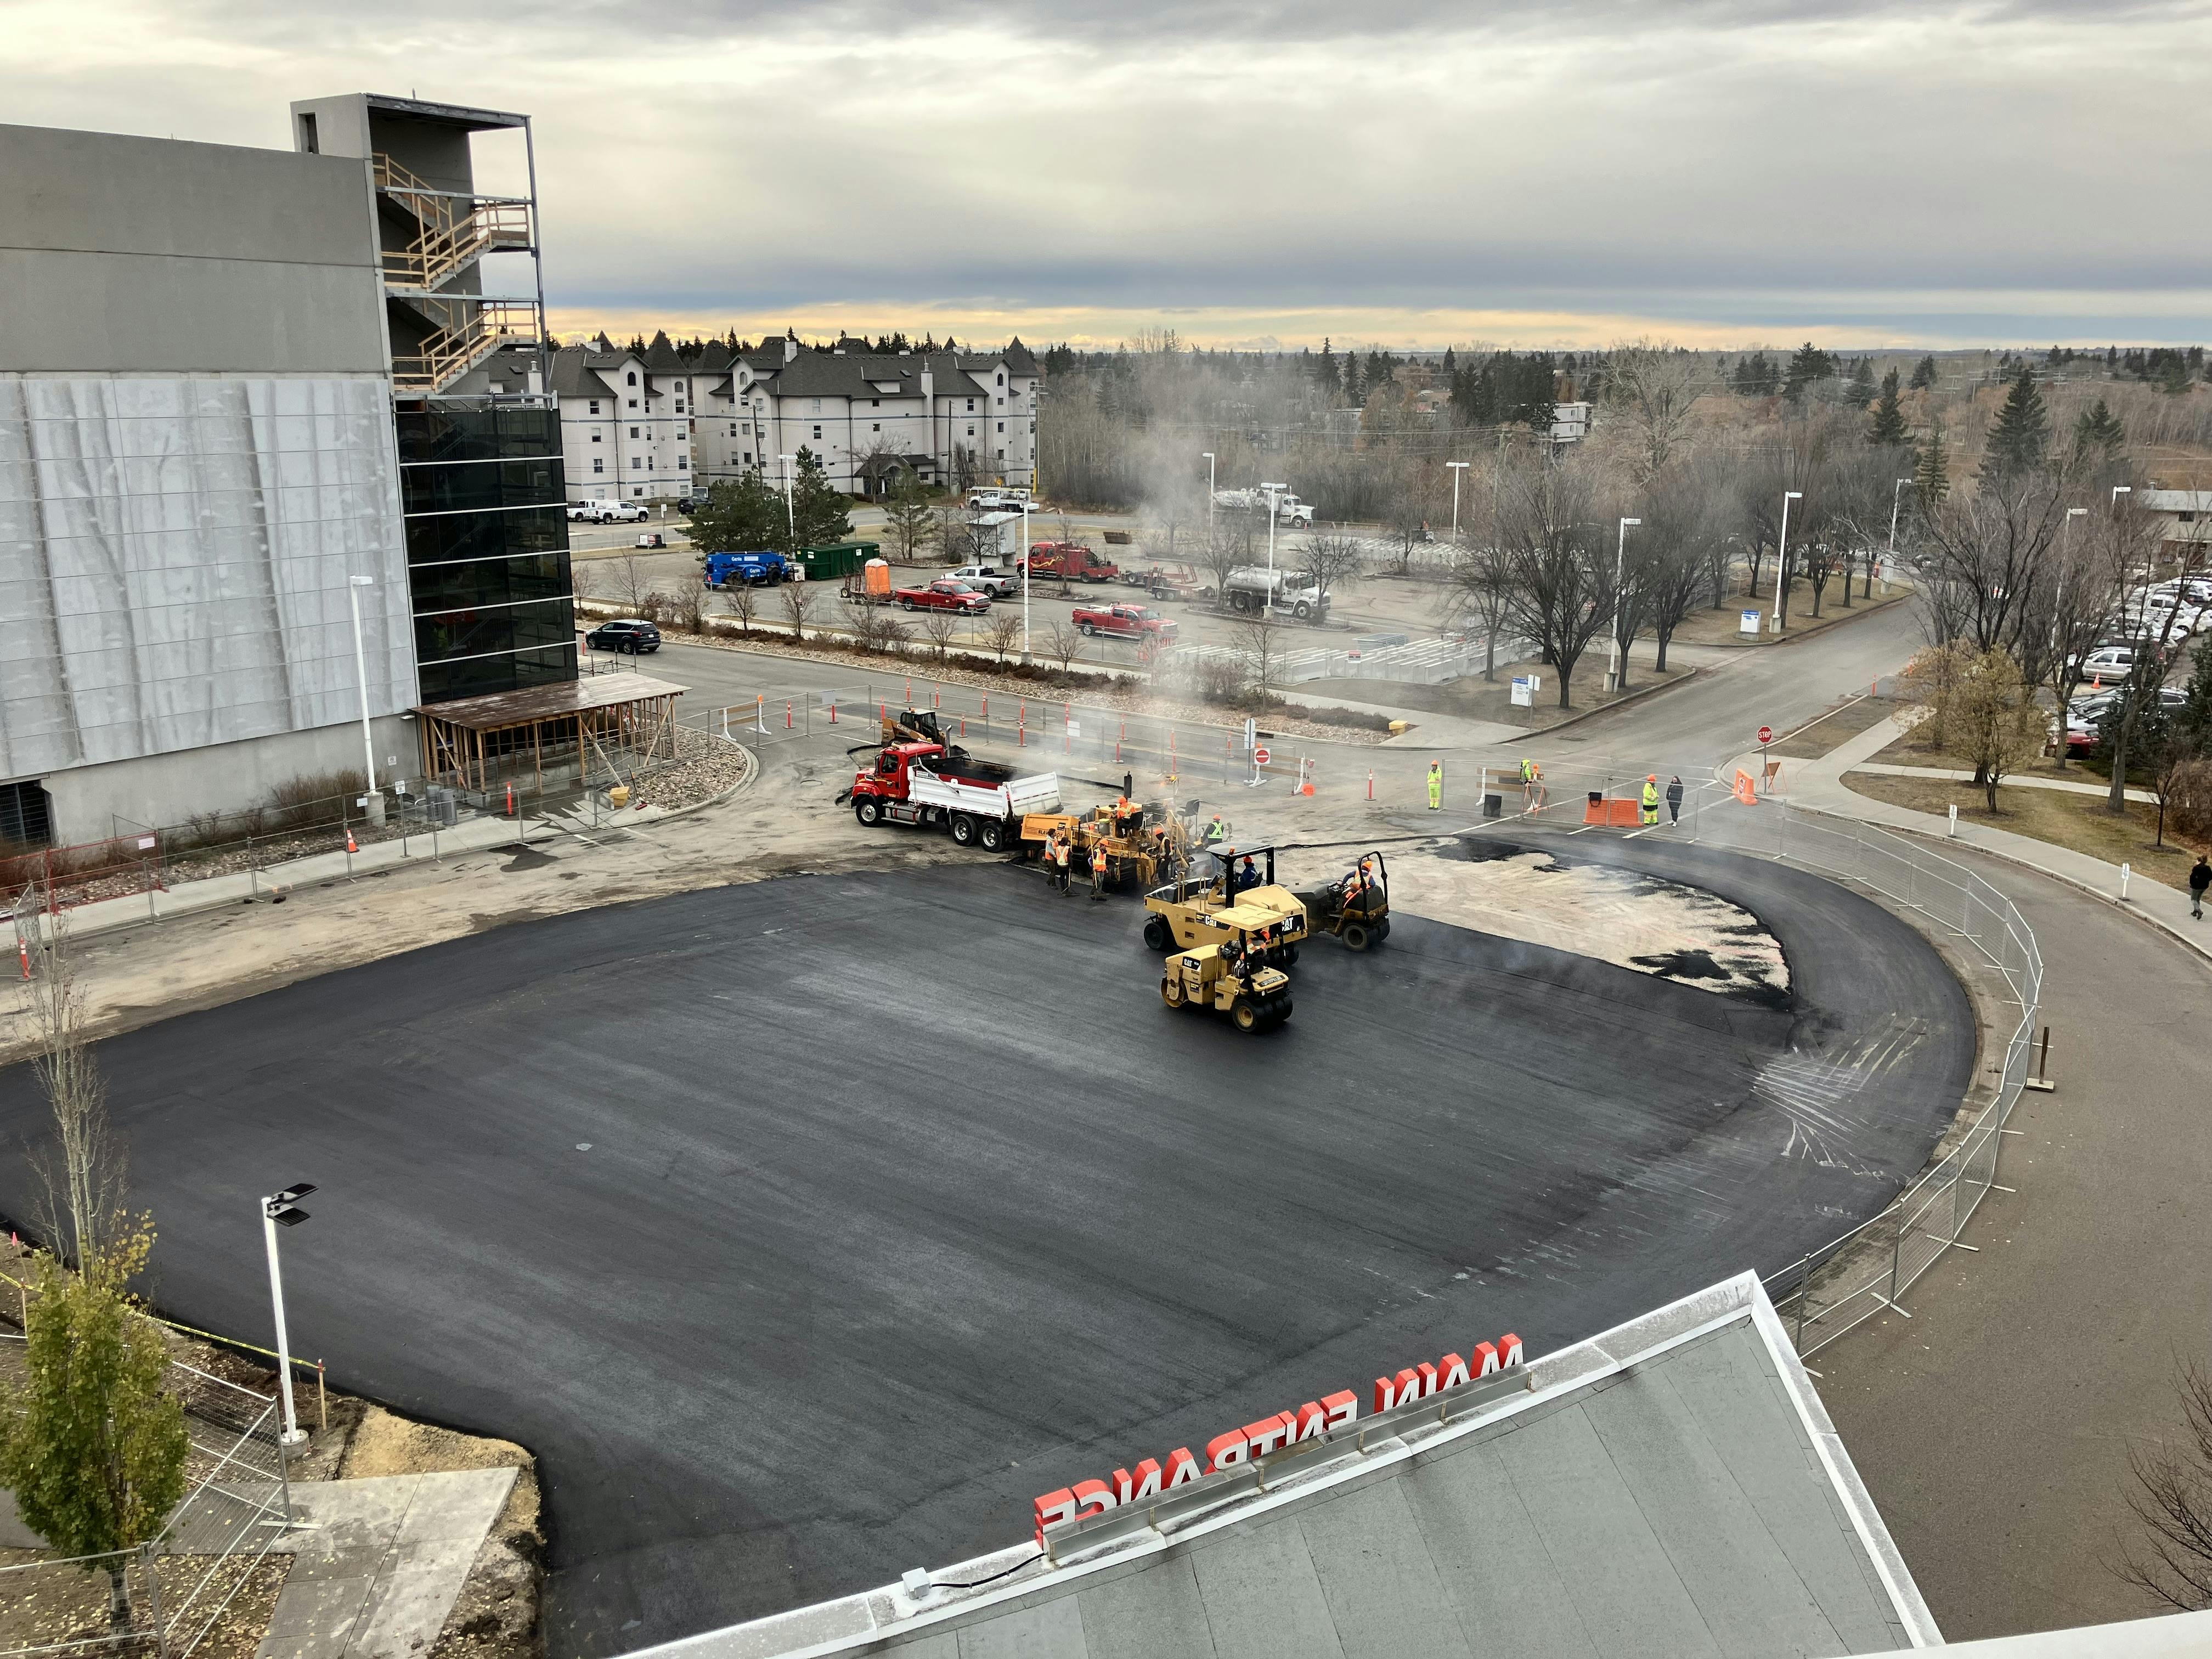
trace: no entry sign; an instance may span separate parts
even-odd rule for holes
[[[1764,725],[1759,728],[1758,738],[1762,746],[1771,742],[1772,734],[1771,727]]]
[[[1263,744],[1254,748],[1253,757],[1256,765],[1262,767],[1268,765],[1271,761],[1271,751]]]

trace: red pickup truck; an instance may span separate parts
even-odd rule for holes
[[[1032,577],[1065,578],[1100,584],[1115,579],[1119,568],[1084,543],[1041,542],[1031,546],[1026,565]]]
[[[970,614],[981,614],[990,608],[989,596],[960,580],[939,580],[925,585],[898,589],[891,597],[905,611],[912,611],[922,609],[947,609]]]
[[[1072,615],[1075,625],[1084,635],[1127,638],[1161,643],[1175,640],[1178,631],[1176,622],[1147,608],[1135,605],[1118,604],[1097,608],[1078,607]]]

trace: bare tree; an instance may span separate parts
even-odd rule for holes
[[[949,649],[962,619],[960,614],[948,610],[933,610],[925,613],[919,621],[918,627],[934,659],[940,665],[945,661]]]
[[[1415,550],[1432,539],[1429,521],[1433,507],[1427,491],[1420,488],[1419,472],[1401,476],[1392,492],[1382,519],[1382,540],[1395,574],[1409,575]]]
[[[1494,681],[1498,635],[1506,625],[1510,611],[1513,575],[1511,562],[1502,548],[1488,542],[1463,550],[1452,563],[1445,614],[1458,625],[1480,629],[1485,636],[1486,657],[1482,678]]]
[[[1084,645],[1084,635],[1069,621],[1059,620],[1052,623],[1045,636],[1046,655],[1059,665],[1059,677],[1063,683],[1066,680],[1073,660]]]
[[[2212,1378],[2194,1358],[2184,1360],[2177,1383],[2182,1410],[2182,1433],[2176,1438],[2139,1443],[2130,1451],[2131,1485],[2126,1499],[2141,1528],[2137,1535],[2123,1539],[2119,1558],[2109,1565],[2118,1577],[2167,1606],[2186,1611],[2212,1607]]]
[[[1655,672],[1664,673],[1671,637],[1709,580],[1715,545],[1726,549],[1715,526],[1714,498],[1707,492],[1707,479],[1686,469],[1658,475],[1650,483],[1641,510],[1644,523],[1634,540],[1640,560],[1637,574],[1641,614],[1656,641]]]
[[[1698,355],[1647,339],[1615,347],[1607,357],[1605,381],[1608,399],[1624,413],[1635,434],[1634,474],[1637,483],[1646,483],[1665,470],[1691,432],[1703,365]]]
[[[652,601],[652,584],[641,560],[634,554],[623,554],[613,565],[611,572],[612,595],[632,616],[643,616],[647,611]]]
[[[814,606],[815,591],[811,583],[798,581],[785,584],[781,593],[782,607],[792,629],[794,640],[802,643],[805,638],[805,629]]]
[[[2068,494],[2055,471],[2023,470],[1954,491],[1940,502],[1922,502],[1919,532],[1934,561],[1927,586],[1939,638],[1954,635],[1970,641],[1979,653],[2001,649],[2014,653],[2039,681],[2048,643],[2038,624],[2048,616],[2047,599],[2055,578],[2051,552],[2065,521]]]
[[[742,635],[749,637],[752,623],[760,609],[760,592],[755,586],[738,577],[732,586],[723,590],[722,598],[726,610],[738,620]]]
[[[912,565],[930,538],[933,515],[923,488],[914,469],[901,461],[894,473],[891,490],[884,502],[886,529],[898,562]]]
[[[1232,635],[1249,665],[1250,687],[1263,707],[1273,700],[1274,682],[1283,653],[1282,625],[1270,609],[1263,608],[1235,623]]]
[[[90,1047],[86,1011],[65,927],[50,919],[44,940],[31,940],[32,975],[21,988],[33,1045],[33,1071],[46,1094],[56,1128],[55,1147],[34,1163],[43,1189],[41,1212],[36,1218],[58,1252],[84,1270],[96,1265],[105,1246],[123,1237],[127,1230],[125,1152],[106,1121],[105,1083]],[[15,911],[19,917],[36,916],[42,907],[35,886]]]
[[[907,637],[907,629],[880,607],[863,599],[848,598],[842,602],[849,633],[865,653],[874,654],[896,650]]]
[[[1364,570],[1364,552],[1358,539],[1341,533],[1308,535],[1299,545],[1296,560],[1310,574],[1324,600],[1339,586],[1350,586]]]
[[[1500,489],[1498,538],[1507,562],[1510,616],[1516,629],[1539,646],[1545,660],[1559,669],[1559,707],[1570,708],[1573,670],[1591,641],[1612,619],[1615,584],[1613,548],[1601,545],[1601,515],[1594,481],[1583,464],[1531,453],[1510,463]]]
[[[1024,623],[1019,614],[1011,610],[992,611],[981,630],[984,642],[995,652],[999,662],[1003,667],[1008,653],[1022,636]]]
[[[1249,516],[1232,510],[1220,514],[1203,546],[1201,564],[1212,582],[1217,605],[1226,604],[1228,579],[1235,570],[1253,563],[1253,527]]]

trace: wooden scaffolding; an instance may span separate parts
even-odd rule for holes
[[[543,793],[548,769],[558,774],[574,765],[580,782],[595,763],[621,758],[636,766],[676,757],[674,706],[686,688],[635,674],[598,677],[417,707],[424,776],[428,781],[483,796],[527,775],[533,793]]]

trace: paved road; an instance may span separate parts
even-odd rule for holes
[[[1510,1328],[1544,1350],[1748,1265],[1771,1270],[1882,1205],[1947,1122],[1972,1063],[1971,1024],[1958,985],[1910,928],[1841,890],[1782,866],[1645,839],[1604,855],[1707,883],[1750,907],[1784,940],[1801,996],[1793,1010],[1732,1002],[1585,959],[1406,918],[1376,957],[1310,948],[1291,1024],[1260,1041],[1159,1006],[1133,907],[1048,898],[1028,872],[984,864],[931,875],[789,878],[514,926],[168,1021],[102,1045],[113,1114],[163,1234],[160,1299],[190,1323],[252,1332],[266,1324],[255,1195],[294,1178],[324,1188],[285,1243],[295,1338],[343,1383],[435,1419],[520,1438],[541,1455],[553,1534],[550,1652],[598,1656],[870,1583],[1018,1538],[1034,1493]],[[1881,1052],[1881,1088],[1825,1101],[1832,1140],[1815,1158],[1798,1132],[1808,1076]],[[0,1075],[0,1130],[24,1135],[40,1117],[28,1077]],[[20,1214],[28,1196],[16,1162],[0,1164],[0,1204]]]

